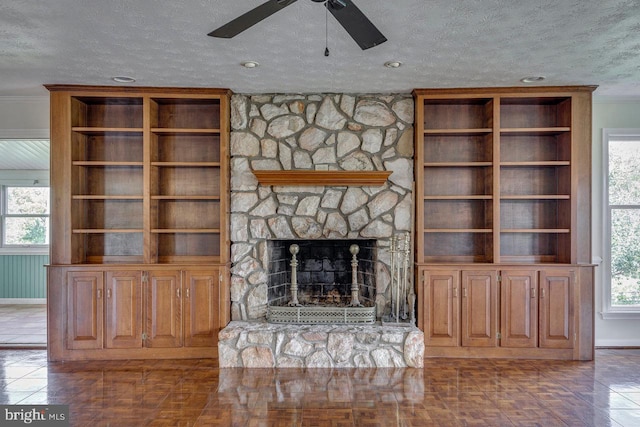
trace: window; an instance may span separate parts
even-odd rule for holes
[[[634,313],[640,315],[640,130],[621,130],[605,129],[603,134],[604,150],[603,157],[604,161],[605,197],[605,211],[603,216],[605,223],[605,259],[604,308],[603,317],[615,318],[615,314],[626,313]]]
[[[2,247],[8,248],[13,247],[42,247],[49,244],[49,188],[33,186],[3,186],[1,207]]]

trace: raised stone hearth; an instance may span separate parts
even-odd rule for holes
[[[232,321],[219,335],[219,362],[221,368],[272,368],[276,367],[315,368],[394,368],[403,367],[422,368],[424,355],[424,339],[422,331],[414,327],[369,325],[280,325],[258,322]]]

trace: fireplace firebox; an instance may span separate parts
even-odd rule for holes
[[[329,239],[325,240],[270,240],[269,245],[270,262],[269,266],[268,301],[267,320],[273,323],[372,323],[376,321],[375,302],[375,284],[376,241],[368,239]]]

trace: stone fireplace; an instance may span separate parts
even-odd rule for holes
[[[235,366],[247,356],[246,366],[265,352],[273,353],[274,366],[299,365],[279,352],[295,341],[290,328],[287,333],[268,327],[268,335],[280,343],[253,349],[253,360],[238,345],[248,337],[239,327],[238,322],[265,322],[270,296],[276,290],[275,278],[287,280],[285,266],[279,251],[273,249],[274,242],[313,241],[317,243],[332,240],[369,242],[373,256],[368,261],[365,284],[366,298],[375,306],[378,319],[391,310],[389,245],[392,237],[411,231],[413,203],[413,99],[408,95],[356,95],[342,94],[280,95],[235,95],[231,99],[231,202],[230,232],[231,244],[231,309],[232,323],[221,336],[221,348],[228,344],[235,347],[220,358]],[[327,185],[321,182],[300,184],[294,181],[279,185],[261,185],[253,171],[284,171],[390,171],[388,179],[379,185]],[[396,357],[390,353],[374,362],[370,354],[349,358],[351,364],[380,366],[383,360],[396,360],[390,366],[397,366],[403,355]],[[312,339],[304,344],[325,353],[321,356],[313,356],[317,351],[310,352],[302,359],[324,358],[331,353]],[[385,338],[372,339],[368,332],[360,339],[374,343],[371,351],[384,347]],[[263,342],[268,338],[252,324],[253,338]],[[309,261],[310,271],[299,271],[313,277],[313,268],[319,268],[319,260]],[[388,351],[396,351],[399,339],[394,337]],[[402,341],[407,338],[408,331],[400,333]],[[298,328],[295,337],[305,332]],[[341,364],[332,360],[331,367]]]

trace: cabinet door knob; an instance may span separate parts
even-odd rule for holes
[[[190,291],[188,287],[186,290],[186,297],[187,299],[190,298]]]
[[[531,290],[531,296],[532,298],[536,298],[536,289],[534,286]]]
[[[107,289],[107,299],[110,299],[111,297],[111,289]]]
[[[176,297],[179,298],[180,298],[180,288],[177,288],[176,291]]]
[[[458,297],[458,290],[455,286],[453,289],[453,297],[456,298]]]
[[[99,289],[97,291],[97,299],[101,299],[102,297],[102,291],[103,290]]]

